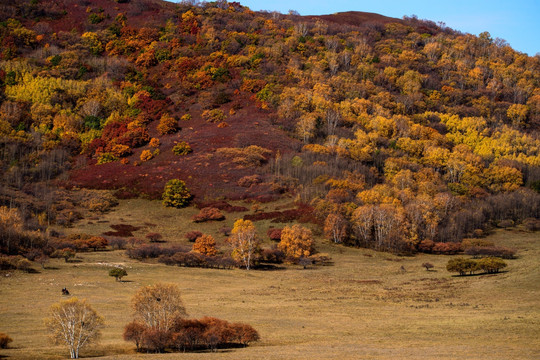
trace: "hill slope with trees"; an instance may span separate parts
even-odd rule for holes
[[[364,13],[344,13],[318,17],[252,11],[236,2],[219,1],[204,3],[186,1],[176,4],[155,0],[47,1],[14,1],[0,7],[0,163],[1,173],[0,204],[18,208],[18,214],[6,211],[5,225],[19,217],[25,224],[24,229],[10,228],[10,235],[1,235],[2,252],[16,253],[12,239],[18,236],[23,250],[34,245],[49,224],[73,221],[71,206],[115,203],[109,198],[74,199],[64,190],[76,187],[112,190],[121,198],[140,196],[159,198],[167,181],[181,178],[197,202],[220,198],[268,201],[290,193],[313,208],[319,223],[333,241],[391,251],[453,251],[452,243],[476,235],[503,220],[519,221],[539,217],[540,161],[540,57],[528,57],[486,32],[474,37],[416,17],[395,19]]]

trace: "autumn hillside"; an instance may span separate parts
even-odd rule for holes
[[[78,188],[112,190],[117,198],[161,198],[165,184],[173,178],[184,181],[198,206],[218,200],[270,201],[289,196],[336,242],[400,252],[458,252],[461,239],[480,236],[502,222],[533,224],[539,216],[540,162],[540,58],[527,56],[512,49],[504,40],[492,38],[488,32],[475,37],[415,17],[394,19],[375,14],[352,12],[318,16],[255,12],[237,2],[220,1],[204,3],[185,1],[178,4],[155,0],[107,0],[85,1],[16,0],[0,5],[0,164],[1,170],[0,204],[19,208],[28,230],[43,230],[52,224],[69,224],[83,216],[78,207],[104,210],[115,202],[69,192]]]

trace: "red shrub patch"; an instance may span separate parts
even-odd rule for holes
[[[280,241],[281,239],[281,237],[282,229],[269,229],[267,232],[267,234],[271,240],[276,241]]]

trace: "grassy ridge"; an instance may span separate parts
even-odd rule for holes
[[[55,259],[39,274],[13,273],[0,279],[0,332],[7,332],[13,339],[12,348],[0,352],[10,359],[60,359],[67,355],[66,349],[49,345],[42,319],[51,304],[62,299],[61,288],[66,286],[74,296],[87,299],[107,321],[100,345],[83,351],[85,357],[115,358],[188,359],[315,359],[457,359],[532,359],[540,355],[540,346],[537,341],[539,324],[540,245],[537,234],[515,231],[498,231],[489,238],[498,245],[511,246],[518,249],[518,259],[509,261],[508,271],[502,274],[465,277],[453,277],[444,269],[449,256],[421,255],[413,257],[397,257],[390,254],[331,245],[319,239],[317,244],[320,251],[330,253],[336,265],[305,270],[291,265],[284,270],[266,271],[220,270],[172,267],[133,261],[121,251],[78,254],[79,262],[67,263]],[[131,319],[130,300],[137,288],[158,281],[174,282],[180,286],[189,316],[196,317],[207,315],[251,324],[261,333],[262,341],[248,348],[212,354],[204,353],[148,355],[134,353],[134,346],[121,339],[122,327]],[[81,224],[72,230],[99,233],[122,218],[129,223],[154,223],[152,230],[162,232],[170,242],[184,242],[182,234],[193,226],[184,218],[195,209],[159,210],[161,205],[143,200],[123,202],[113,211],[99,219],[110,223]],[[121,284],[106,274],[113,264],[124,264],[129,274]],[[235,218],[229,214],[225,223],[196,225],[202,232],[217,233],[217,229]],[[435,265],[434,271],[427,272],[420,265],[427,260]],[[263,233],[269,224],[257,223]],[[150,217],[147,210],[156,210]]]

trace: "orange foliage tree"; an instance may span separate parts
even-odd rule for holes
[[[313,252],[313,236],[311,230],[297,224],[290,227],[286,226],[282,231],[280,244],[278,244],[278,248],[286,254],[286,256],[296,259],[310,256]]]
[[[196,239],[192,250],[201,254],[208,256],[213,256],[217,255],[216,242],[214,238],[210,235],[204,235]]]

